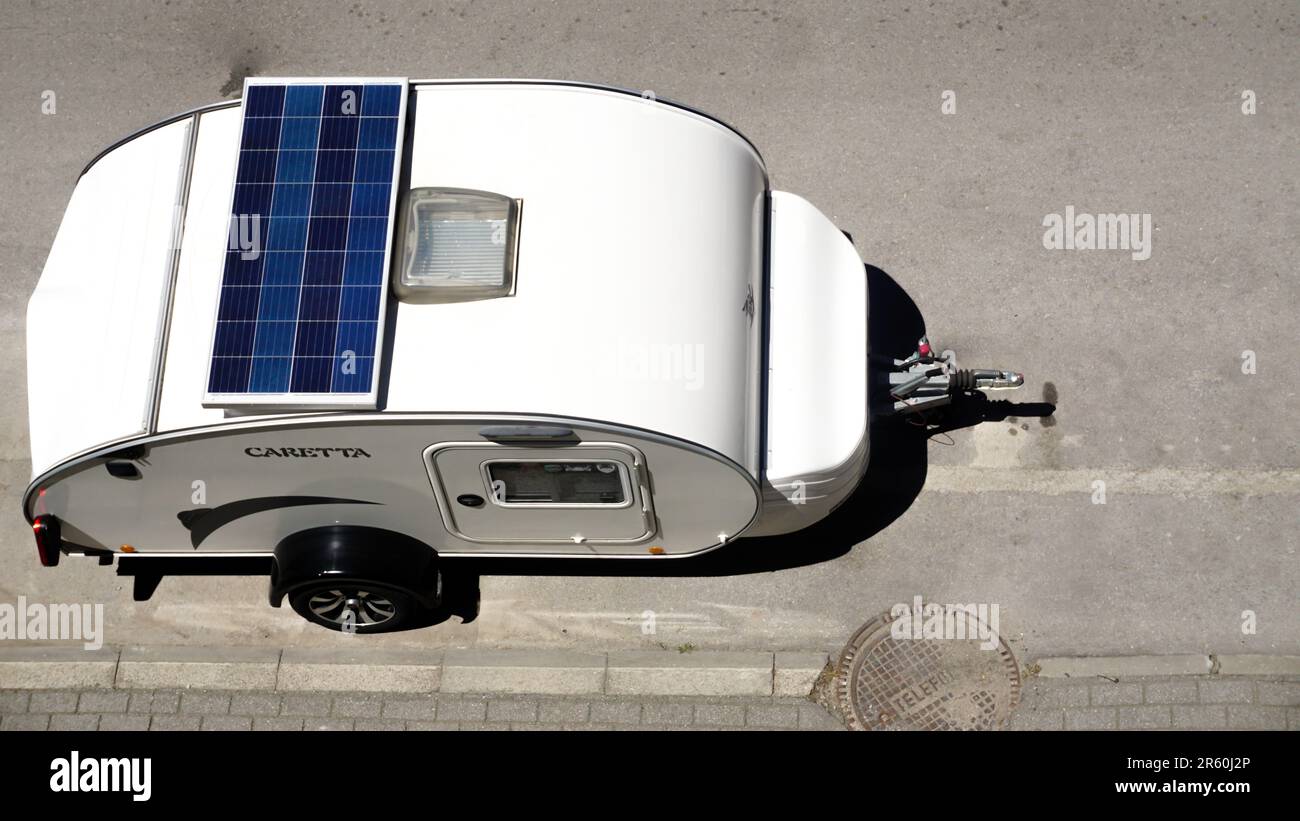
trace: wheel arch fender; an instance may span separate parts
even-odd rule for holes
[[[437,607],[441,597],[441,581],[438,554],[432,547],[410,536],[381,528],[347,525],[329,525],[301,531],[284,538],[274,549],[268,599],[273,607],[280,607],[285,596],[306,585],[330,580],[375,582],[406,591],[427,607]]]

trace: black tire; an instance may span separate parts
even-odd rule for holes
[[[412,594],[394,587],[366,581],[323,581],[295,589],[290,595],[290,604],[293,610],[306,620],[335,631],[363,634],[381,633],[397,630],[423,612],[425,608]]]

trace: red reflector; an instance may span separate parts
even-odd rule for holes
[[[46,514],[37,517],[33,523],[33,527],[39,556],[42,565],[48,567],[56,566],[60,560],[62,543],[58,518],[52,515]]]

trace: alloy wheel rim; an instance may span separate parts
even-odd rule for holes
[[[362,627],[378,626],[390,621],[396,616],[397,608],[393,601],[384,595],[371,590],[359,588],[335,588],[313,594],[308,603],[309,610],[319,618],[334,624]]]

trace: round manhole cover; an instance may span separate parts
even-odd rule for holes
[[[1002,729],[1019,701],[1021,682],[1017,660],[1001,637],[991,632],[975,612],[959,607],[926,604],[924,630],[908,612],[895,617],[886,612],[868,622],[849,640],[836,667],[835,694],[852,729],[975,730]]]

